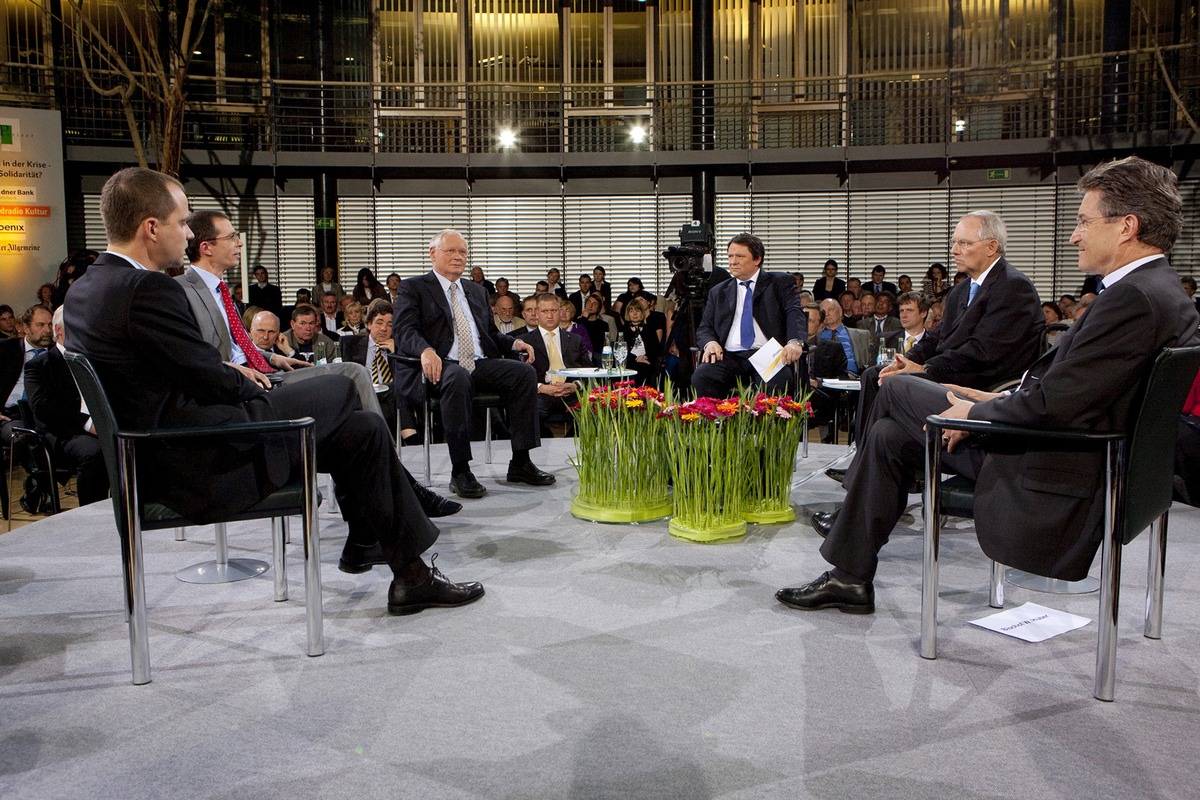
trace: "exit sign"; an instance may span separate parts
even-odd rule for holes
[[[1011,179],[1011,169],[1008,168],[987,169],[987,176],[988,180],[1007,180]]]
[[[331,230],[335,229],[335,219],[326,217],[317,217],[315,220],[315,229],[320,230]]]

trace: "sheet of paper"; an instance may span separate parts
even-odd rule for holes
[[[829,389],[850,391],[861,389],[861,382],[857,379],[835,379],[827,378],[822,380],[822,386]]]
[[[1090,619],[1039,605],[1030,601],[1018,607],[1002,611],[979,620],[971,621],[971,624],[1030,642],[1039,642],[1084,626],[1090,623]]]
[[[787,365],[783,364],[782,354],[783,348],[776,339],[770,338],[749,360],[764,381],[768,381]]]

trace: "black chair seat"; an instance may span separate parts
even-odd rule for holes
[[[303,503],[305,487],[302,480],[297,479],[277,489],[257,504],[240,512],[221,515],[224,522],[234,522],[292,515]],[[207,524],[190,520],[164,505],[153,501],[149,501],[142,504],[141,517],[143,530],[159,530],[183,526],[183,527]]]

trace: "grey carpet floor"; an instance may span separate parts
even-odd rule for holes
[[[109,503],[73,510],[0,537],[0,796],[7,798],[931,798],[1193,798],[1200,794],[1200,695],[1196,683],[1200,660],[1200,511],[1177,505],[1171,519],[1164,639],[1151,642],[1140,635],[1146,561],[1144,537],[1125,554],[1116,703],[1091,698],[1096,625],[1031,645],[968,624],[987,614],[987,564],[965,522],[943,539],[939,660],[919,658],[920,509],[911,509],[883,553],[874,616],[788,610],[773,599],[775,589],[816,577],[825,567],[806,517],[844,497],[839,487],[820,475],[795,490],[797,523],[754,527],[742,542],[704,546],[672,539],[664,522],[633,526],[591,525],[568,513],[574,478],[568,440],[555,440],[534,454],[559,480],[549,490],[502,485],[508,449],[500,443],[494,464],[476,467],[490,494],[443,523],[438,564],[453,580],[483,580],[488,594],[471,608],[388,617],[385,570],[350,577],[336,570],[345,524],[321,512],[326,655],[304,656],[303,574],[296,543],[290,549],[291,601],[272,603],[271,575],[220,587],[177,582],[175,570],[211,556],[212,528],[194,528],[182,544],[163,532],[146,536],[153,684],[131,686],[116,540]],[[1057,596],[1009,588],[1009,606],[1030,600],[1095,619],[1097,595]],[[232,555],[270,559],[267,525],[231,526]],[[815,445],[801,472],[818,469],[840,450]],[[435,488],[445,489],[445,449],[435,448]]]

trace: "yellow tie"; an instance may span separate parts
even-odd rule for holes
[[[906,335],[905,339],[905,343],[903,352],[906,353],[910,350],[913,345],[914,337],[910,335]]]
[[[551,330],[547,332],[547,347],[550,370],[553,372],[559,371],[565,368],[561,355],[556,337],[556,331]],[[565,378],[560,375],[554,375],[550,376],[550,383],[561,383],[565,382]]]

